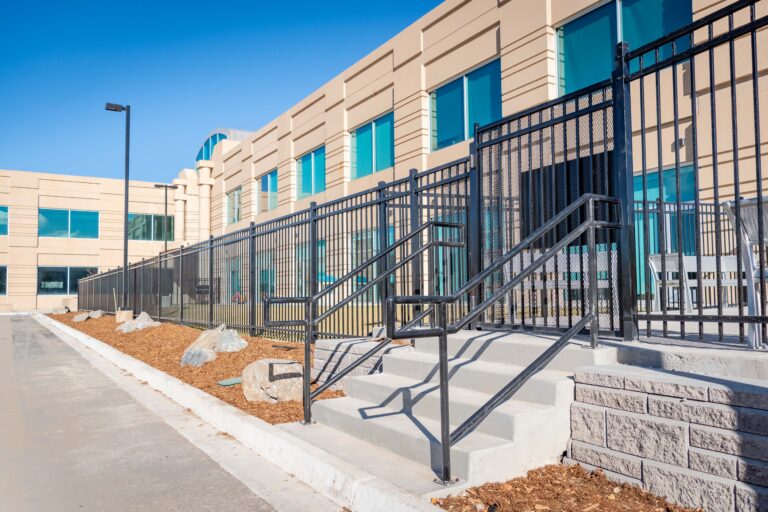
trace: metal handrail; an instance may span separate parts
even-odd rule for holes
[[[596,203],[619,203],[616,198],[594,194],[585,194],[541,226],[495,262],[479,273],[453,294],[441,296],[408,296],[390,297],[387,301],[387,337],[438,337],[439,347],[439,384],[441,419],[441,471],[438,480],[443,483],[451,483],[450,448],[470,433],[498,407],[518,391],[530,377],[549,363],[566,345],[577,334],[590,325],[591,348],[597,348],[598,335],[596,238],[595,233],[598,228],[619,229],[622,223],[598,221],[595,214]],[[535,360],[468,418],[451,432],[449,418],[447,336],[465,327],[516,286],[521,283],[550,259],[584,234],[588,232],[588,268],[590,284],[589,311]],[[525,249],[566,220],[581,207],[587,205],[587,219],[548,249],[525,269],[501,287],[492,295],[473,307],[455,323],[449,326],[447,322],[447,307],[478,286],[493,273],[497,272]],[[425,329],[395,329],[395,304],[431,304],[437,318],[437,327]]]

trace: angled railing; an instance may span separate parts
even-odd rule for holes
[[[417,295],[389,297],[387,301],[387,339],[402,338],[437,337],[439,344],[439,385],[441,412],[441,453],[442,459],[440,479],[443,483],[451,482],[450,448],[471,432],[490,415],[492,411],[511,397],[534,374],[540,370],[560,352],[573,337],[589,326],[591,345],[595,349],[598,341],[598,308],[596,229],[619,229],[622,223],[597,219],[596,210],[598,204],[617,205],[619,200],[611,197],[594,194],[584,194],[524,239],[517,245],[471,279],[453,294],[425,296]],[[451,432],[449,417],[448,364],[447,336],[464,328],[483,314],[486,310],[535,273],[559,253],[579,240],[586,233],[588,238],[587,246],[589,294],[588,311],[552,345],[473,414]],[[455,303],[520,256],[524,251],[533,248],[534,244],[583,208],[587,210],[586,219],[560,239],[508,281],[479,303],[472,306],[470,311],[451,324],[447,322],[447,305]],[[418,320],[423,319],[428,311],[434,311],[437,325],[428,328],[396,327],[396,308],[398,304],[429,306]]]
[[[358,298],[373,290],[377,286],[385,283],[397,272],[412,263],[418,263],[426,253],[437,247],[455,248],[464,246],[463,242],[437,240],[435,232],[437,228],[464,230],[464,225],[460,223],[437,221],[430,221],[423,224],[410,233],[356,267],[338,280],[312,296],[298,297],[269,297],[265,299],[265,325],[269,327],[294,326],[304,327],[304,360],[303,393],[304,423],[309,424],[312,420],[311,404],[317,397],[391,342],[394,338],[384,337],[374,347],[341,370],[336,373],[312,391],[311,366],[311,345],[315,341],[320,323]],[[399,249],[408,246],[417,248],[390,267],[380,272],[363,286],[341,298],[331,307],[319,314],[316,309],[323,298],[339,290],[372,267],[387,259]],[[304,304],[304,318],[287,320],[272,320],[272,306],[279,304]],[[419,246],[420,239],[426,233],[430,236],[427,243]]]

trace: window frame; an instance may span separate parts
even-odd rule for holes
[[[394,121],[394,109],[391,109],[379,115],[378,116],[358,125],[350,131],[350,148],[352,149],[353,143],[353,139],[356,139],[356,133],[360,130],[370,125],[371,129],[371,172],[366,174],[358,175],[356,172],[357,161],[358,161],[356,150],[357,146],[354,143],[354,149],[351,153],[350,172],[352,180],[358,179],[390,169],[394,168]],[[392,114],[392,142],[393,154],[392,165],[378,169],[377,166],[377,154],[376,145],[377,122],[382,120]]]
[[[318,146],[295,157],[296,164],[297,198],[299,200],[327,191],[327,156],[324,144]],[[299,169],[300,161],[309,155],[310,157],[311,173],[311,178],[310,182],[312,186],[311,192],[305,193],[302,189],[302,182],[304,178],[304,168]],[[321,149],[323,150],[324,168],[324,173],[325,175],[323,180],[324,184],[322,190],[316,190],[315,186],[317,178],[316,173],[316,164],[317,154]],[[302,172],[298,173],[300,169]]]
[[[275,168],[263,174],[256,179],[257,185],[257,213],[265,213],[273,210],[278,207],[278,168]],[[271,181],[270,176],[274,174],[275,175],[274,184],[275,184],[275,188],[274,192],[267,190],[266,194],[270,194],[274,193],[274,205],[270,206],[270,195],[267,196],[266,209],[262,203],[262,194],[264,194],[263,187],[263,180],[267,179],[268,189]]]
[[[98,267],[94,266],[37,266],[36,287],[36,296],[73,296],[77,295],[77,291],[72,292],[72,279],[71,277],[72,269],[85,269],[94,271],[94,274],[98,272]],[[40,283],[41,285],[40,275],[41,269],[55,270],[56,271],[66,270],[66,276],[64,286],[65,291],[62,293],[41,293]]]
[[[242,185],[239,185],[229,190],[225,195],[226,199],[226,212],[225,210],[226,221],[225,225],[232,225],[242,221]],[[237,198],[237,203],[235,206],[234,213],[236,213],[236,219],[232,220],[230,217],[230,208],[233,194],[236,194]]]
[[[429,114],[430,122],[429,124],[430,152],[435,152],[455,145],[467,141],[473,135],[472,130],[475,128],[469,126],[470,121],[469,116],[469,75],[476,71],[501,59],[501,55],[495,55],[494,57],[486,60],[482,63],[469,68],[460,75],[447,80],[432,88],[429,92]],[[436,92],[440,89],[459,80],[462,84],[462,94],[463,138],[458,141],[438,147],[437,144],[436,121],[437,117],[436,98]],[[502,99],[500,94],[499,101],[500,108]],[[504,118],[502,112],[500,118]]]
[[[129,229],[129,236],[128,240],[134,242],[165,242],[166,240],[157,237],[157,233],[155,228],[156,220],[159,218],[167,217],[169,220],[168,226],[171,227],[173,236],[166,241],[173,242],[176,240],[175,235],[175,219],[174,215],[168,215],[148,213],[141,213],[129,212],[129,224],[131,220],[130,216],[141,216],[149,218],[150,231],[150,235],[148,239],[142,238],[132,238]]]
[[[38,238],[60,238],[73,239],[96,240],[100,238],[100,211],[96,210],[64,209],[66,208],[42,208],[38,207]],[[40,225],[39,220],[42,211],[67,211],[67,236],[44,235],[40,233]],[[96,237],[72,236],[72,211],[82,213],[96,213],[96,230],[97,234]]]

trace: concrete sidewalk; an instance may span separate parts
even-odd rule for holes
[[[339,509],[313,491],[226,435],[220,433],[168,399],[103,361],[88,361],[29,316],[0,316],[0,425],[0,493],[4,509],[16,511],[125,510],[137,511],[202,510],[326,510]]]

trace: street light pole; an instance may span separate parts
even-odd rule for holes
[[[170,189],[174,190],[179,187],[176,185],[160,184],[155,184],[155,188],[164,188],[164,211],[163,226],[164,248],[164,252],[167,252],[168,248],[168,231],[167,227],[168,219],[168,190]]]
[[[121,301],[121,309],[127,309],[128,299],[128,223],[129,197],[129,167],[130,145],[130,105],[121,105],[113,103],[105,103],[105,110],[116,112],[126,112],[125,143],[125,167],[124,190],[124,229],[123,252],[122,294]]]

